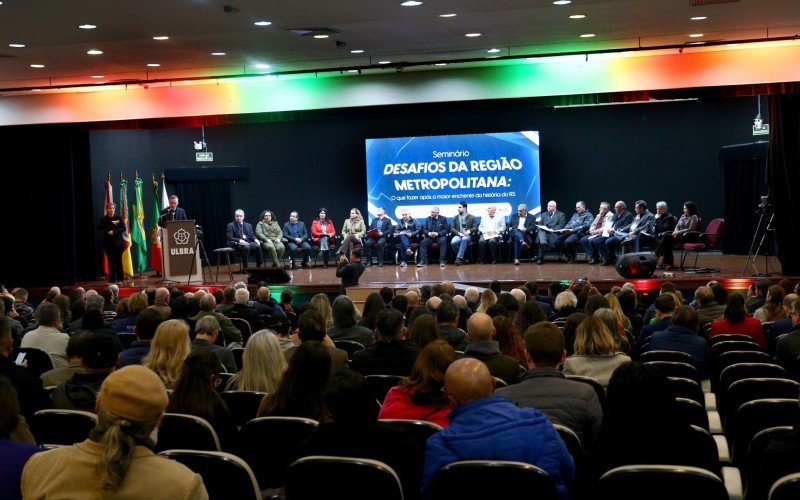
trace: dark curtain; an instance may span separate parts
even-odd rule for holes
[[[226,246],[225,228],[227,223],[232,221],[230,186],[228,182],[207,181],[170,182],[180,201],[180,206],[186,210],[188,219],[195,219],[197,225],[202,226],[203,235],[202,240],[208,257],[212,259],[211,264],[215,264],[212,253],[214,249]]]
[[[800,274],[800,254],[792,243],[793,238],[797,237],[796,213],[800,197],[800,137],[800,93],[768,96],[770,123],[770,133],[769,168],[773,186],[772,201],[775,211],[775,236],[777,244],[777,254],[782,266],[782,274],[795,276]]]
[[[769,187],[767,175],[768,142],[763,142],[722,147],[720,153],[720,163],[724,171],[725,229],[723,248],[725,254],[749,254],[760,215],[757,211],[761,195],[768,195]]]

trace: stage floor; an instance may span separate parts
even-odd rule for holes
[[[766,261],[762,256],[745,270],[746,256],[707,253],[699,256],[698,267],[719,269],[711,273],[696,273],[674,269],[671,276],[660,269],[649,279],[627,279],[618,274],[614,266],[589,265],[586,261],[569,264],[547,259],[542,266],[527,261],[519,265],[507,263],[493,265],[487,264],[448,265],[443,269],[434,263],[420,269],[410,264],[406,269],[393,264],[368,267],[360,279],[360,287],[373,288],[387,286],[396,289],[404,289],[410,284],[433,284],[448,280],[460,284],[487,287],[492,280],[500,281],[505,291],[535,279],[541,286],[553,281],[585,277],[601,291],[606,292],[616,285],[621,285],[627,281],[634,281],[639,291],[656,291],[664,280],[673,281],[681,290],[692,290],[713,280],[721,281],[728,289],[737,290],[746,289],[751,282],[759,278],[758,273],[771,272],[770,280],[776,282],[787,277],[779,274],[780,264],[776,258],[771,258],[769,270],[765,269]],[[286,270],[291,280],[287,283],[273,283],[274,287],[290,287],[306,293],[335,293],[338,289],[340,281],[335,275],[335,267],[323,268],[321,264],[307,269]],[[203,284],[168,283],[169,285],[190,289],[200,286],[228,286],[239,281],[248,282],[248,274],[238,273],[239,267],[235,264],[233,276],[230,280],[225,266],[219,268],[219,281],[215,283],[213,279],[217,271],[215,265],[205,269],[205,279]],[[125,283],[126,291],[144,287],[165,285],[158,276],[146,275]],[[79,283],[74,286],[101,289],[106,287],[105,281]],[[258,283],[251,283],[248,288],[255,289]],[[691,256],[687,265],[695,261]],[[209,280],[209,270],[213,273]]]

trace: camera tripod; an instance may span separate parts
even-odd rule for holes
[[[199,253],[201,256],[201,262],[202,282],[205,282],[205,272],[208,268],[209,278],[209,282],[211,282],[213,278],[213,274],[203,241],[203,234],[201,226],[196,226],[195,251],[193,255],[187,282],[187,285],[191,284],[192,279],[195,266],[196,259]]]
[[[752,266],[754,272],[750,276],[759,277],[766,277],[774,275],[774,269],[771,265],[771,252],[774,247],[774,213],[769,206],[763,206],[758,209],[759,220],[755,231],[746,262],[741,275],[743,277],[750,266]],[[764,255],[764,273],[759,273],[756,266],[756,261],[759,254]]]

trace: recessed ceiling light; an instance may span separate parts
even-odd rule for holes
[[[27,45],[24,44],[16,43],[10,43],[8,46],[12,48],[23,48]]]
[[[33,68],[43,68],[46,67],[42,64],[31,64],[30,67]]]
[[[478,37],[482,35],[481,33],[468,33],[464,35],[467,37]]]
[[[571,2],[571,0],[557,0],[553,1],[554,6],[555,5],[560,5],[558,6],[570,4]]]
[[[689,18],[694,21],[706,20],[707,18],[707,16],[696,16]]]
[[[494,48],[490,49],[489,49],[485,52],[490,53],[496,53],[500,52],[500,49]]]
[[[153,36],[153,40],[162,41],[167,40],[170,38],[167,36]]]
[[[390,64],[391,62],[392,61],[385,60],[383,61],[378,61],[378,64],[382,64],[382,65],[386,64]]]
[[[212,52],[211,55],[214,56],[224,56],[227,54],[224,52]]]
[[[103,51],[95,49],[91,49],[87,51],[88,56],[89,55],[99,55],[103,54]]]
[[[83,24],[78,26],[81,29],[94,29],[98,26],[91,24]]]
[[[91,78],[98,79],[104,78],[104,75],[91,75]]]
[[[591,38],[597,36],[593,33],[587,33],[585,34],[581,34],[580,37],[583,38]]]
[[[359,54],[364,52],[364,50],[360,49],[356,49],[349,51],[354,54]]]
[[[329,35],[323,34],[319,35],[314,35],[314,38],[319,39],[325,39],[329,38]]]
[[[439,17],[445,18],[449,18],[457,16],[457,14],[455,13],[448,13],[444,14],[440,14]]]
[[[582,19],[586,17],[584,14],[575,14],[568,17],[571,19]]]
[[[150,67],[160,67],[160,64],[158,63],[148,63],[147,66]]]
[[[271,66],[269,64],[265,64],[261,63],[263,64],[256,64],[255,67],[259,69],[269,69]]]
[[[422,5],[423,3],[422,1],[412,0],[408,0],[406,1],[401,3],[401,6],[404,6],[409,7]]]
[[[254,24],[258,26],[268,26],[272,24],[272,22],[268,21],[258,21],[254,23]]]
[[[356,73],[360,70],[352,69],[347,71],[349,72],[347,73]]]
[[[697,38],[705,36],[704,35],[700,33],[693,33],[695,34],[690,34],[689,37],[693,38]]]
[[[433,65],[438,66],[445,66],[448,64],[446,63],[436,63]]]
[[[43,90],[39,88],[33,88],[35,89],[31,89],[31,91],[36,92],[40,92]]]
[[[695,42],[689,42],[688,45],[702,45],[706,43],[707,42],[701,41],[697,41]]]

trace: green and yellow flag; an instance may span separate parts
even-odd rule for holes
[[[150,241],[150,266],[157,271],[158,275],[162,273],[162,264],[161,257],[162,249],[158,225],[161,208],[159,205],[159,196],[158,183],[153,175],[152,181],[153,197],[153,202],[151,218]]]
[[[135,268],[138,274],[145,271],[148,265],[147,256],[147,242],[146,235],[143,224],[144,217],[142,192],[143,180],[139,177],[137,172],[134,182],[135,201],[132,207],[132,212],[133,216],[131,237],[132,243],[132,252],[135,259]]]
[[[127,196],[127,180],[120,175],[120,199],[119,203],[121,216],[126,229],[124,236],[126,242],[122,256],[122,261],[123,273],[127,276],[134,276],[132,260],[131,254],[130,227],[128,207]]]

